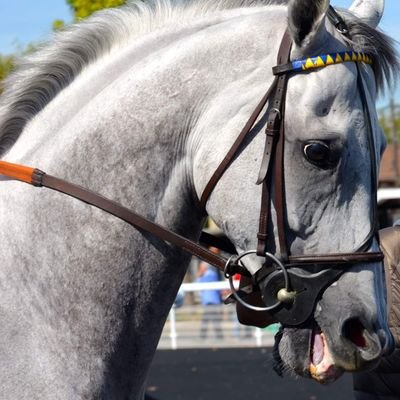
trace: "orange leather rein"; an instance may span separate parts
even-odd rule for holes
[[[9,178],[25,182],[30,184],[34,184],[35,171],[39,171],[37,169],[17,164],[10,163],[5,161],[0,161],[0,174]]]

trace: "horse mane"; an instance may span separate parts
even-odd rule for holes
[[[271,3],[277,4],[285,3],[285,0],[188,0],[149,0],[145,2],[138,0],[120,8],[106,9],[77,24],[73,24],[60,32],[55,33],[51,41],[42,45],[32,54],[19,59],[17,69],[3,83],[4,90],[0,98],[0,155],[4,154],[15,142],[27,123],[51,101],[59,92],[70,84],[80,73],[83,69],[101,57],[111,53],[132,42],[133,39],[140,37],[174,21],[179,21],[180,25],[190,22],[194,17],[203,16],[220,10]]]
[[[58,93],[72,82],[84,68],[100,58],[120,49],[135,39],[178,20],[180,25],[188,23],[196,17],[203,16],[220,10],[265,5],[275,5],[288,4],[286,0],[150,0],[145,2],[136,1],[123,7],[105,10],[78,24],[73,25],[54,35],[53,40],[48,44],[42,45],[36,52],[21,59],[17,69],[4,82],[4,91],[0,99],[0,155],[4,154],[15,142],[27,123],[51,101]],[[392,39],[382,33],[359,22],[351,21],[351,32],[354,36],[352,44],[360,51],[369,52],[375,59],[375,72],[379,88],[392,79],[400,67]]]
[[[369,55],[373,60],[372,66],[375,76],[378,92],[383,92],[388,87],[395,84],[395,80],[399,76],[400,70],[400,61],[397,53],[395,49],[395,41],[381,31],[373,28],[348,13],[344,12],[344,15],[349,32],[349,39],[346,40],[349,47],[356,51],[363,52]]]

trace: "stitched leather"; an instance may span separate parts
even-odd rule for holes
[[[75,198],[109,213],[117,217],[135,227],[143,230],[152,234],[160,239],[175,245],[202,259],[218,268],[223,272],[227,259],[212,252],[196,243],[173,232],[149,220],[119,204],[96,193],[79,186],[53,176],[48,175],[41,171],[35,170],[37,186],[42,186],[65,194]],[[239,265],[234,265],[233,270],[244,275],[248,275],[248,271]]]

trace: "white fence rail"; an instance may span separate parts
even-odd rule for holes
[[[174,306],[171,310],[160,340],[158,349],[200,348],[247,347],[252,347],[273,346],[274,336],[278,328],[276,324],[265,329],[243,326],[238,322],[234,305],[210,305],[206,306],[199,304],[193,305],[184,305],[178,308]],[[194,293],[195,297],[197,292],[204,290],[219,290],[224,291],[230,289],[227,281],[220,282],[200,283],[183,283],[181,289],[185,294]]]

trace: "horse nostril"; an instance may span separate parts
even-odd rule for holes
[[[365,336],[366,330],[365,326],[362,323],[358,318],[351,318],[346,321],[343,325],[342,330],[342,335],[354,344],[359,348],[366,348],[368,344]]]

